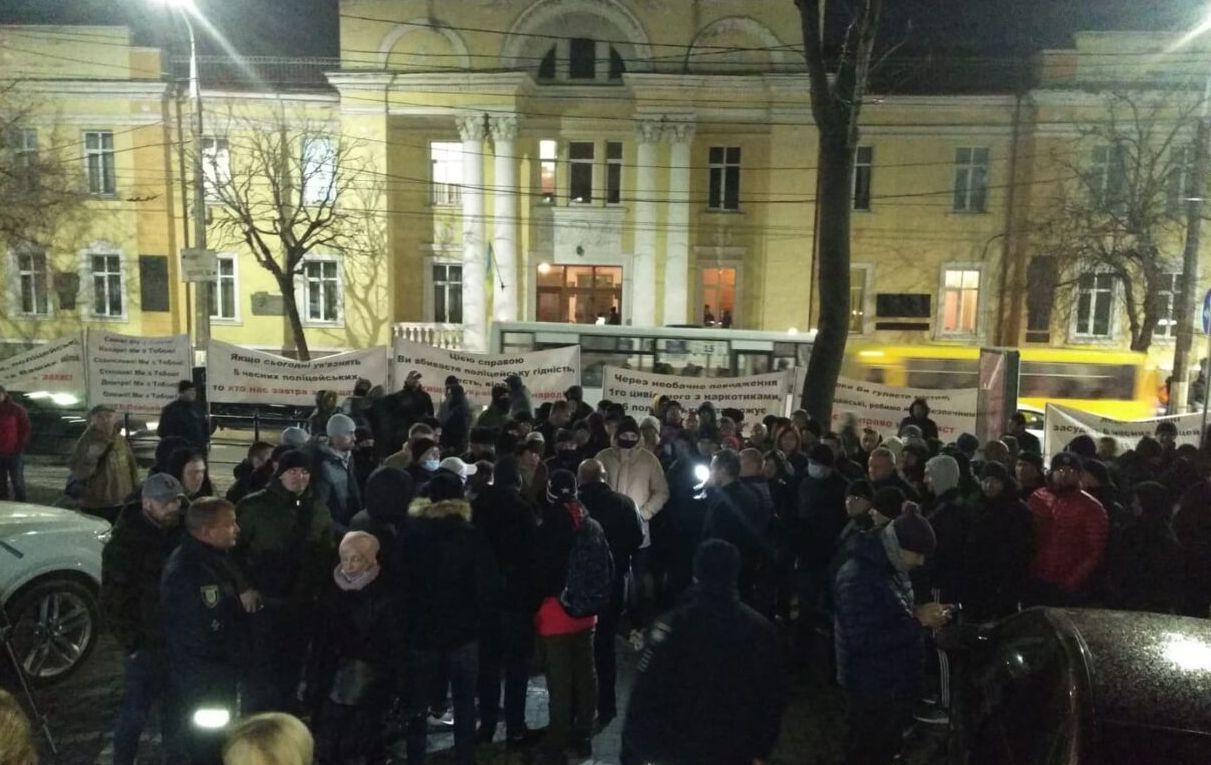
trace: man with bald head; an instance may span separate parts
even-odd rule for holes
[[[595,458],[581,462],[578,471],[579,499],[589,515],[602,526],[613,557],[615,576],[610,607],[598,615],[597,630],[594,643],[595,663],[598,680],[598,726],[603,729],[617,714],[616,691],[616,653],[617,629],[625,599],[626,575],[630,568],[631,557],[643,542],[643,530],[637,505],[629,497],[611,489],[607,481],[608,477],[603,463]]]

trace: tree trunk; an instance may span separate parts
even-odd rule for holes
[[[1183,260],[1183,269],[1177,297],[1177,307],[1175,318],[1177,325],[1177,336],[1174,349],[1173,367],[1169,409],[1170,414],[1184,413],[1188,402],[1188,377],[1189,359],[1193,344],[1195,305],[1198,299],[1196,287],[1199,279],[1199,257],[1203,199],[1207,186],[1208,146],[1209,134],[1208,121],[1206,117],[1199,120],[1194,147],[1194,157],[1190,195],[1187,205],[1187,229]]]
[[[302,361],[310,361],[310,354],[295,294],[293,280],[288,277],[277,278],[280,291],[282,295],[284,308],[288,319],[291,332],[293,345],[298,359]]]
[[[818,237],[819,315],[816,338],[808,366],[801,404],[811,417],[827,428],[830,422],[836,385],[842,368],[850,321],[850,261],[851,187],[854,155],[847,124],[841,126],[840,135],[832,135],[821,129],[817,166],[820,174],[819,193],[816,203],[820,208]]]

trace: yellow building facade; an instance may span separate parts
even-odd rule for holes
[[[343,0],[340,53],[317,88],[249,87],[202,80],[208,146],[238,169],[237,140],[222,141],[222,126],[282,124],[303,136],[330,135],[351,147],[359,178],[340,202],[365,212],[364,244],[313,251],[295,288],[312,351],[325,352],[386,342],[394,334],[485,350],[492,321],[611,321],[639,326],[715,324],[778,331],[811,329],[823,285],[815,279],[816,136],[799,48],[799,21],[794,4],[723,0],[662,3],[646,0]],[[1021,93],[878,95],[865,104],[853,193],[852,334],[860,343],[1026,344],[1126,348],[1122,321],[1075,317],[1070,309],[1039,313],[1029,280],[1038,250],[1030,228],[1053,194],[1057,153],[1070,152],[1082,120],[1097,119],[1091,94],[1111,79],[1139,79],[1139,59],[1167,48],[1170,38],[1137,35],[1079,35],[1072,50],[1041,52],[1033,90]],[[81,322],[143,335],[188,331],[193,320],[177,253],[187,243],[188,175],[178,147],[188,143],[190,104],[157,51],[133,47],[124,29],[74,27],[0,29],[0,56],[44,106],[46,144],[79,152],[86,176],[94,133],[110,131],[114,182],[88,204],[97,214],[45,254],[45,306],[20,286],[36,281],[15,249],[5,262],[10,290],[0,334],[11,345],[52,337]],[[291,350],[277,284],[213,215],[210,246],[221,255],[211,333],[220,340],[281,352]],[[1094,313],[1121,310],[1115,292],[1095,289],[1086,302]],[[62,306],[57,287],[73,272],[81,282],[75,310]],[[1080,285],[1053,287],[1055,305],[1081,305]],[[125,296],[117,313],[95,298],[112,284]],[[1153,344],[1156,364],[1167,364],[1173,338],[1168,331]],[[118,282],[112,275],[105,253],[118,254]],[[1163,243],[1180,262],[1181,241]]]

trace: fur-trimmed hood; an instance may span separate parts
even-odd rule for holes
[[[471,505],[468,501],[459,499],[434,502],[426,497],[415,497],[410,505],[408,515],[415,518],[440,519],[454,517],[470,522],[472,517]]]

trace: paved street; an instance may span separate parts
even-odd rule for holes
[[[35,691],[61,750],[56,758],[44,750],[44,762],[66,765],[109,764],[111,728],[121,696],[121,657],[116,644],[105,635],[84,667],[61,685]],[[783,732],[772,762],[781,765],[829,765],[840,762],[842,703],[840,693],[831,684],[795,678],[791,706],[784,719]],[[620,641],[620,718],[594,740],[594,763],[617,763],[621,726],[637,655]],[[52,503],[60,497],[67,471],[53,458],[34,458],[26,468],[31,501]],[[217,491],[225,490],[230,480],[230,467],[244,452],[240,444],[221,444],[215,451],[216,461],[212,472]],[[539,727],[546,725],[546,691],[541,675],[531,682],[527,714],[530,726]],[[931,755],[938,743],[930,738],[914,736],[910,741],[914,753],[909,762],[923,765],[934,761]],[[483,748],[480,762],[492,765],[521,765],[523,758],[509,755],[500,746]],[[452,744],[452,736],[435,732],[430,741],[433,751],[448,749]],[[158,742],[152,737],[144,743],[145,756],[151,758],[158,750]],[[439,753],[432,761],[441,765],[447,759]],[[12,688],[11,675],[5,678],[4,686]],[[149,737],[155,730],[154,724],[149,726]]]

